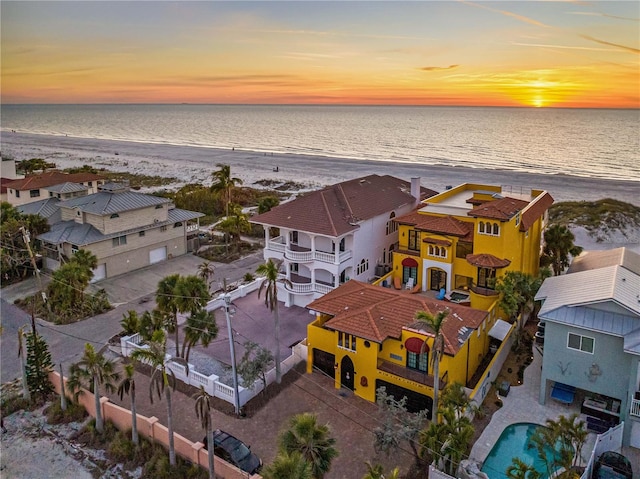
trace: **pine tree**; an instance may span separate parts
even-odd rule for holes
[[[26,374],[28,387],[31,394],[34,399],[39,396],[43,400],[53,391],[53,387],[48,377],[50,371],[54,369],[50,353],[46,341],[36,333],[26,334],[27,340],[27,357]]]

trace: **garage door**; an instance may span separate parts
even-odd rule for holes
[[[149,256],[149,260],[150,264],[158,263],[167,259],[167,253],[166,246],[164,247],[158,248],[150,251]]]
[[[93,270],[93,277],[91,281],[91,283],[93,283],[103,279],[106,278],[106,264],[100,264],[94,269]]]

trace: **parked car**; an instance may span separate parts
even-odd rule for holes
[[[632,479],[633,475],[632,467],[630,461],[624,456],[612,451],[608,451],[599,456],[595,464],[592,475],[592,479]]]
[[[252,474],[258,473],[262,466],[262,461],[258,456],[251,452],[250,447],[243,442],[227,432],[218,429],[214,433],[214,454],[220,457],[226,461],[234,465],[243,471]],[[208,448],[208,440],[205,435],[203,442],[205,448]]]

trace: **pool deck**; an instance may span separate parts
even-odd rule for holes
[[[523,384],[519,386],[512,386],[507,397],[502,397],[503,407],[494,413],[490,422],[472,448],[469,458],[480,463],[484,461],[495,444],[503,430],[510,424],[526,422],[535,423],[543,425],[547,419],[556,420],[561,415],[568,416],[573,413],[580,414],[581,398],[577,397],[572,405],[566,405],[548,398],[545,405],[540,405],[538,401],[541,377],[542,357],[539,351],[534,346],[533,350],[534,360],[525,370]],[[586,463],[595,445],[596,435],[590,431],[582,451],[583,464]],[[632,462],[635,460],[640,461],[640,451],[630,448],[623,448],[622,454],[626,455]]]

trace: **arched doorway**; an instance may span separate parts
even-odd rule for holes
[[[354,375],[355,375],[353,363],[349,356],[344,356],[341,362],[341,386],[351,390],[355,389],[354,388]]]
[[[443,270],[436,268],[430,268],[430,282],[429,289],[433,291],[438,291],[442,289],[442,288],[446,289],[447,277],[447,273]]]

